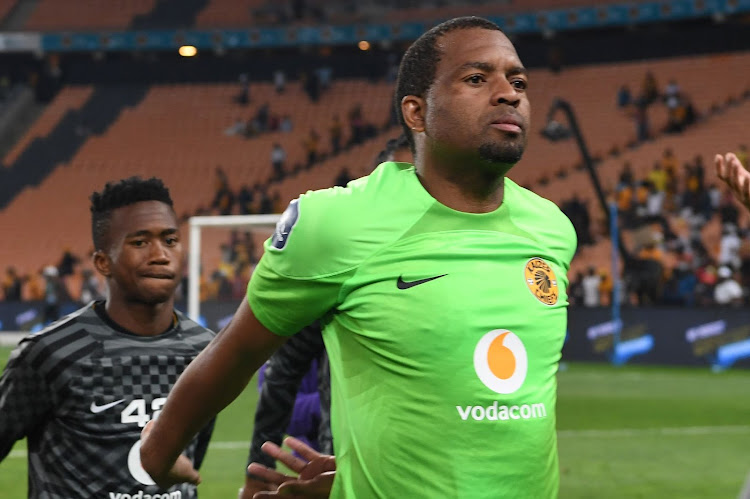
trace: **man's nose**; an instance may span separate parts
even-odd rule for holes
[[[170,261],[170,253],[164,242],[158,241],[151,245],[150,262],[158,264],[168,264]]]
[[[520,103],[520,94],[510,81],[505,78],[500,78],[494,86],[491,100],[493,105],[507,104],[517,108]]]

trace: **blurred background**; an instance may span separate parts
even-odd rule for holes
[[[88,196],[107,181],[133,175],[162,177],[172,191],[182,224],[192,216],[278,213],[303,191],[339,185],[370,172],[378,152],[400,132],[390,101],[401,55],[411,42],[437,22],[457,15],[480,14],[498,23],[512,39],[531,74],[530,95],[534,125],[525,157],[509,174],[518,183],[557,203],[574,223],[580,244],[570,272],[571,334],[565,352],[572,360],[611,355],[622,340],[635,339],[615,360],[650,359],[664,363],[723,364],[716,358],[720,345],[750,338],[743,309],[750,296],[750,246],[747,215],[718,182],[711,165],[714,153],[733,151],[747,164],[748,116],[750,109],[750,0],[594,1],[581,0],[493,1],[197,0],[0,0],[0,274],[0,330],[33,330],[103,293],[102,283],[91,267]],[[241,297],[268,230],[203,229],[199,277],[186,276],[180,302],[185,302],[188,278],[200,279],[201,314],[210,327],[218,328]],[[735,347],[724,367],[744,360]]]
[[[508,174],[515,182],[555,202],[571,218],[580,242],[569,275],[570,320],[560,376],[559,426],[562,469],[562,497],[736,497],[750,463],[750,406],[747,401],[750,359],[750,229],[748,216],[719,182],[713,170],[713,154],[734,151],[747,168],[750,129],[750,0],[398,0],[0,0],[0,340],[14,345],[20,332],[33,331],[105,293],[102,282],[93,270],[88,196],[109,181],[134,175],[162,177],[171,190],[186,244],[190,217],[279,213],[305,190],[340,185],[372,171],[377,154],[400,132],[391,103],[400,56],[413,40],[440,21],[460,15],[481,15],[499,24],[514,43],[529,72],[533,127],[524,159]],[[260,227],[203,228],[201,234],[199,275],[184,275],[178,306],[185,310],[189,280],[198,281],[201,321],[217,330],[231,318],[271,229]],[[241,474],[255,394],[235,415],[239,434],[223,426],[216,436]],[[241,481],[232,474],[223,493],[211,488],[205,497],[230,497]],[[21,459],[0,473],[1,484],[17,482]],[[208,459],[219,475],[234,467]],[[670,464],[653,467],[651,458]]]

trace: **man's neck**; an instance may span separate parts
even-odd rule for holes
[[[139,336],[155,336],[163,333],[171,327],[174,321],[174,308],[173,299],[154,305],[130,302],[120,299],[108,299],[105,306],[106,313],[114,323]]]
[[[504,197],[504,174],[489,168],[466,164],[466,169],[458,169],[437,164],[433,164],[428,167],[418,161],[416,169],[420,181],[429,194],[442,204],[455,210],[470,213],[486,213],[494,211],[502,204]]]

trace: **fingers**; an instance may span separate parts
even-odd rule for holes
[[[296,479],[296,478],[279,472],[274,469],[270,468],[258,463],[251,463],[247,469],[248,472],[272,484],[279,485],[287,481]]]
[[[259,492],[255,493],[252,497],[252,499],[263,499],[273,497],[278,497],[278,493],[275,491],[262,491],[264,492]]]
[[[290,436],[284,439],[284,443],[289,447],[300,455],[308,461],[311,461],[317,457],[320,457],[322,454],[317,451],[300,440]]]
[[[246,477],[245,483],[243,487],[239,489],[238,499],[252,499],[255,493],[262,491],[269,491],[277,489],[277,484],[272,484],[267,482]]]
[[[141,440],[144,440],[151,433],[154,420],[150,420],[141,431]]]
[[[277,445],[272,442],[265,442],[260,449],[264,452],[276,460],[281,462],[289,468],[298,473],[302,471],[308,463],[309,461],[298,458],[292,454],[282,449]],[[300,441],[300,445],[305,446]]]
[[[321,456],[312,460],[299,475],[299,479],[305,480],[310,479],[329,471],[335,471],[336,467],[335,456]]]
[[[201,477],[198,471],[194,468],[190,459],[182,453],[178,458],[170,473],[177,482],[187,482],[196,485],[201,484]]]
[[[278,489],[278,494],[286,497],[291,496],[316,497],[328,497],[332,488],[333,483],[335,476],[335,472],[331,471],[319,475],[309,480],[298,480],[282,484]]]
[[[714,158],[714,162],[717,175],[721,180],[727,181],[728,174],[727,169],[727,165],[725,161],[724,162],[724,157],[720,154],[716,154]]]
[[[198,471],[197,470],[193,470],[193,474],[192,472],[187,478],[187,482],[192,484],[194,485],[198,485],[202,482],[202,478]]]
[[[741,164],[738,158],[734,154],[730,153],[725,156],[724,161],[728,168],[729,182],[738,198],[742,202],[747,206],[750,202],[750,173],[747,172]]]
[[[737,156],[733,153],[728,153],[725,155],[715,155],[714,162],[717,174],[730,188],[733,192],[736,198],[746,206],[750,208],[750,174],[742,165]]]
[[[732,186],[732,184],[737,185],[738,176],[746,172],[740,161],[734,153],[728,153],[723,156],[719,154],[715,155],[714,160],[717,176]]]
[[[275,491],[259,492],[254,495],[252,499],[261,499],[275,497],[282,497],[286,499],[319,499],[328,498],[330,494],[335,474],[333,471],[319,476],[311,480],[288,482],[281,486]]]

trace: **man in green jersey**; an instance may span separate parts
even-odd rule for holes
[[[384,498],[548,498],[557,496],[559,478],[555,430],[556,372],[566,328],[566,275],[576,244],[573,226],[554,204],[520,187],[504,176],[523,154],[530,125],[527,74],[511,42],[493,23],[474,17],[453,19],[428,31],[413,44],[402,60],[396,91],[397,112],[415,153],[415,164],[385,162],[371,174],[344,187],[310,192],[293,201],[282,217],[249,284],[247,296],[230,323],[184,373],[142,443],[142,465],[159,484],[199,479],[196,472],[172,466],[193,433],[241,392],[258,366],[292,334],[319,317],[331,368],[333,433],[337,467],[331,497]]]

